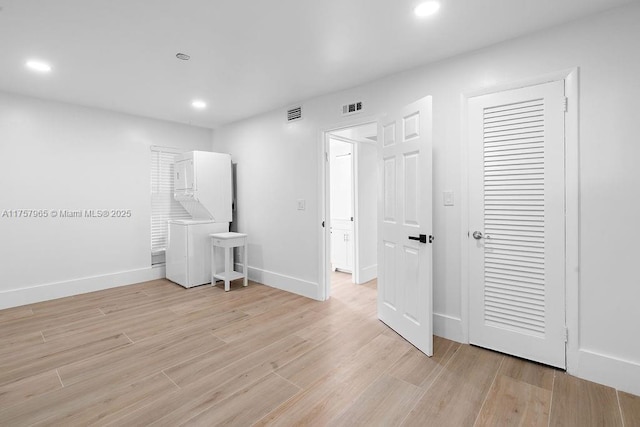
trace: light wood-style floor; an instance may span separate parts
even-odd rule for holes
[[[350,284],[348,275],[336,273],[332,299],[324,304],[254,283],[245,288],[235,281],[230,292],[206,286],[186,290],[164,279],[0,311],[0,426],[83,425],[137,426],[142,425],[200,425],[423,426],[507,426],[516,425],[591,426],[640,426],[640,398],[611,388],[584,381],[555,370],[490,351],[435,337],[435,356],[429,359],[376,319],[376,282],[360,286]]]

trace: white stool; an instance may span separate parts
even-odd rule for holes
[[[242,278],[244,278],[243,286],[247,287],[248,283],[247,258],[248,260],[247,239],[247,234],[231,232],[215,233],[209,235],[211,239],[211,285],[214,286],[216,285],[215,279],[224,280],[225,291],[230,291],[230,281]],[[235,272],[232,263],[232,251],[234,247],[239,247],[243,246],[243,273]],[[215,247],[223,248],[225,256],[225,268],[224,272],[217,273],[215,262]]]

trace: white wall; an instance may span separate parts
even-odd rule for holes
[[[640,57],[637,52],[640,35],[640,5],[636,3],[597,16],[445,61],[391,76],[364,86],[303,102],[304,120],[286,125],[284,108],[218,129],[214,135],[214,149],[231,153],[238,166],[238,189],[239,229],[249,233],[251,248],[249,263],[251,274],[269,284],[314,297],[320,297],[320,215],[321,185],[319,176],[321,131],[351,123],[340,118],[341,104],[363,100],[366,115],[376,116],[396,105],[403,105],[426,95],[433,95],[434,233],[434,291],[435,333],[463,341],[461,281],[462,229],[460,203],[463,146],[462,94],[502,84],[507,84],[576,66],[580,67],[580,297],[579,331],[571,331],[570,340],[578,340],[578,353],[569,356],[579,362],[569,372],[640,394],[640,343],[638,339],[640,284],[635,266],[640,256],[640,249],[634,234],[640,213],[637,185],[640,180],[640,145],[636,142],[640,129],[638,101],[640,97]],[[442,204],[443,190],[454,190],[457,205],[445,208]],[[307,199],[307,211],[297,211],[295,201],[300,198]]]
[[[131,211],[131,218],[51,218],[16,218],[0,217],[0,308],[18,305],[151,279],[164,276],[164,270],[150,268],[150,146],[155,145],[207,150],[211,148],[211,130],[8,94],[0,92],[0,181],[2,185],[0,204],[0,216],[4,210],[31,209],[50,211],[64,209],[119,209]]]

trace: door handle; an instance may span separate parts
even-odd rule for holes
[[[408,236],[409,239],[418,241],[421,243],[427,243],[427,237],[425,234],[421,234],[418,236]]]
[[[488,239],[492,238],[488,235],[483,235],[483,233],[479,231],[475,231],[472,233],[472,237],[477,240],[479,240],[483,238]]]

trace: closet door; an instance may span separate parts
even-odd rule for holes
[[[565,307],[564,138],[564,81],[559,81],[476,97],[469,100],[469,204],[470,230],[469,234],[470,280],[469,299],[470,315],[469,333],[470,343],[561,368],[565,368]]]

